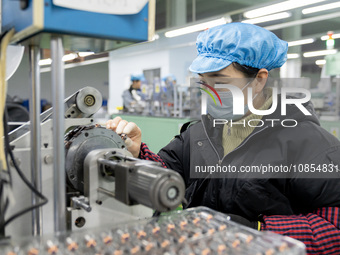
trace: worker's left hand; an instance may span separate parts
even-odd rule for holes
[[[130,151],[131,152],[133,156],[137,158],[140,152],[141,140],[141,131],[139,127],[133,122],[129,122],[125,120],[123,120],[120,116],[116,117],[112,120],[107,121],[106,126],[106,128],[115,131],[118,135],[125,134],[127,137],[125,141],[125,144],[129,152]]]

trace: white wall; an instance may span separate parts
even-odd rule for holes
[[[107,99],[108,91],[108,61],[105,62],[65,69],[65,97],[67,97],[83,87],[90,86],[96,88],[102,93],[103,97]],[[8,81],[8,93],[11,97],[16,95],[23,99],[29,99],[31,91],[28,56],[26,52],[18,69],[12,77]],[[51,72],[46,72],[41,74],[41,98],[46,99],[51,102],[52,98],[51,91]]]
[[[130,75],[133,73],[142,73],[143,70],[157,68],[161,68],[161,77],[171,73],[177,77],[177,83],[181,85],[185,84],[188,73],[188,68],[192,61],[196,56],[196,52],[195,43],[198,33],[191,34],[172,38],[166,38],[163,36],[154,42],[142,43],[120,49],[110,52],[109,62],[105,62],[65,69],[65,97],[69,96],[78,90],[86,86],[91,86],[96,88],[102,93],[103,97],[109,99],[109,112],[112,113],[116,107],[122,105],[121,93],[130,85]],[[18,69],[11,79],[8,82],[8,94],[12,96],[16,95],[23,99],[29,99],[31,91],[30,83],[28,53],[26,52]],[[52,100],[51,89],[51,72],[41,73],[41,98],[50,101]]]
[[[188,73],[188,68],[192,61],[196,56],[196,52],[195,43],[198,33],[192,33],[192,34],[171,38],[160,37],[159,39],[152,42],[138,44],[110,52],[109,61],[109,96],[108,109],[109,113],[113,113],[117,106],[122,106],[122,100],[121,96],[124,90],[128,88],[130,84],[130,75],[134,73],[141,73],[145,70],[150,69],[160,68],[162,77],[168,74],[173,74],[176,76],[178,84],[185,84]]]

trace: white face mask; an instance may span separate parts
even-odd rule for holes
[[[244,115],[239,114],[234,116],[233,111],[233,96],[231,92],[229,91],[223,92],[223,91],[218,93],[221,99],[222,103],[222,105],[216,105],[214,101],[211,97],[207,97],[206,100],[206,112],[216,119],[237,120],[242,118]],[[244,114],[248,113],[249,108],[247,103],[244,107]],[[242,89],[242,92],[250,83],[249,81]],[[257,94],[251,99],[253,100],[255,99],[258,94]],[[205,107],[203,106],[204,102],[202,102],[202,107]]]

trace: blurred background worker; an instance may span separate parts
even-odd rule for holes
[[[167,98],[169,102],[170,101],[172,100],[173,102],[174,92],[174,88],[176,84],[176,77],[172,74],[170,74],[162,78],[163,84],[163,91]]]
[[[172,74],[168,74],[162,78],[162,98],[164,115],[169,117],[170,116],[174,115],[174,101],[176,97],[177,99],[177,92],[175,87],[176,85],[176,77]]]
[[[144,106],[144,101],[143,103],[144,97],[141,91],[141,82],[146,79],[145,78],[143,74],[138,74],[134,75],[131,75],[131,82],[132,82],[129,89],[125,90],[122,95],[123,101],[123,111],[126,112],[138,112],[143,110]]]

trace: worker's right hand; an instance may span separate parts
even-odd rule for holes
[[[131,152],[133,156],[137,158],[139,156],[141,143],[141,131],[139,127],[133,122],[129,122],[125,120],[118,116],[113,119],[106,122],[106,128],[115,131],[118,135],[125,134],[127,137],[126,141],[125,139],[125,144],[129,152]]]

